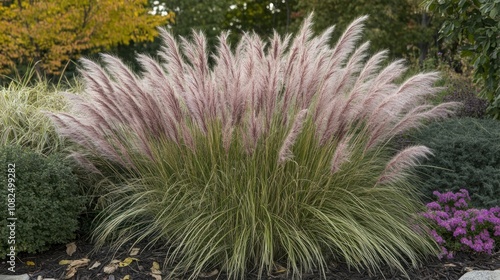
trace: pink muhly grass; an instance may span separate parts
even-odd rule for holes
[[[214,64],[210,66],[206,37],[201,33],[193,32],[192,39],[182,38],[178,40],[166,30],[160,29],[163,44],[159,53],[160,62],[146,55],[137,55],[143,70],[141,75],[136,74],[117,58],[109,55],[102,55],[102,65],[83,58],[81,71],[88,98],[71,97],[72,109],[68,114],[56,113],[50,114],[61,135],[110,160],[128,164],[132,153],[139,153],[152,158],[151,139],[166,139],[180,147],[185,146],[195,152],[199,132],[203,135],[215,127],[220,130],[222,146],[227,153],[237,137],[245,138],[242,148],[251,153],[259,139],[264,139],[278,127],[290,132],[280,145],[278,161],[282,162],[292,158],[291,148],[301,132],[306,110],[311,116],[312,125],[308,127],[317,139],[320,146],[343,143],[336,148],[347,149],[344,139],[362,127],[366,136],[366,150],[374,149],[398,134],[419,126],[425,121],[441,118],[450,113],[457,105],[451,102],[435,106],[425,104],[426,98],[439,91],[433,84],[438,77],[436,73],[419,74],[400,84],[395,83],[407,69],[400,59],[382,67],[388,53],[384,51],[368,57],[368,43],[358,45],[366,17],[360,17],[350,24],[333,48],[329,43],[334,28],[330,27],[316,38],[311,31],[312,19],[310,15],[294,39],[289,35],[282,37],[275,33],[268,43],[255,34],[246,33],[233,51],[227,41],[228,33],[221,33],[215,53],[211,54]],[[337,170],[346,152],[332,150],[332,171]]]
[[[208,54],[207,40],[202,33],[193,32],[192,39],[176,38],[164,29],[159,29],[163,42],[157,60],[145,55],[136,56],[142,68],[141,73],[135,73],[115,56],[102,55],[102,64],[83,59],[81,71],[87,96],[71,96],[68,101],[73,105],[68,113],[48,113],[60,135],[79,145],[75,157],[82,165],[94,170],[90,165],[94,156],[132,170],[134,182],[116,187],[127,189],[108,210],[114,215],[105,215],[104,231],[96,233],[102,242],[119,230],[126,217],[131,217],[130,224],[142,226],[143,235],[121,231],[118,236],[123,245],[133,238],[145,238],[148,234],[174,240],[174,256],[188,247],[181,266],[195,265],[195,275],[212,259],[227,261],[219,266],[245,275],[246,259],[270,270],[276,258],[288,254],[292,274],[303,270],[298,266],[305,262],[303,271],[327,267],[321,250],[344,256],[349,264],[375,268],[384,260],[403,270],[397,259],[411,259],[412,265],[419,256],[405,240],[416,238],[423,252],[433,249],[424,238],[406,230],[405,221],[416,206],[413,200],[405,201],[406,178],[409,169],[432,153],[424,146],[411,147],[399,152],[390,161],[384,158],[387,142],[398,134],[449,114],[456,106],[455,102],[434,106],[425,101],[439,90],[433,86],[437,78],[436,73],[422,74],[397,84],[407,68],[400,60],[383,67],[388,52],[382,51],[369,58],[368,43],[358,45],[366,17],[356,18],[332,48],[329,43],[333,27],[314,38],[310,15],[295,37],[274,35],[268,43],[255,34],[247,33],[233,49],[229,44],[227,33],[220,34],[214,54]],[[388,247],[386,238],[377,238],[393,232],[385,224],[401,229],[405,234],[391,236],[393,242]],[[326,226],[318,230],[305,229],[297,236],[297,230],[305,220],[315,222],[304,226]],[[142,199],[150,194],[154,206],[151,210],[143,207]],[[367,196],[366,190],[384,184],[391,185]],[[235,239],[239,244],[233,253]],[[406,209],[393,209],[402,204]],[[149,218],[155,223],[146,225]],[[197,238],[206,233],[208,238]],[[292,259],[297,249],[298,258]],[[167,210],[159,214],[161,207]]]
[[[425,158],[432,154],[431,150],[424,146],[413,146],[404,149],[398,153],[387,163],[386,167],[379,178],[377,183],[381,184],[391,182],[397,181],[405,176],[405,171],[410,168],[418,165],[420,159]]]
[[[388,133],[390,135],[396,135],[400,133],[411,129],[420,127],[423,121],[439,119],[443,119],[448,116],[453,114],[458,107],[462,106],[462,103],[454,102],[449,102],[447,103],[443,103],[436,106],[428,105],[420,105],[409,111],[406,115],[399,119],[397,123],[393,125]]]
[[[342,168],[340,168],[342,164],[349,161],[350,153],[350,149],[349,142],[351,141],[351,137],[345,137],[342,140],[337,146],[331,161],[331,170],[332,174],[335,173],[341,169]]]
[[[305,120],[308,110],[304,109],[299,112],[296,117],[291,130],[287,136],[279,152],[278,157],[278,163],[283,163],[293,157],[293,153],[291,151],[292,147],[296,140],[298,136],[302,131]]]

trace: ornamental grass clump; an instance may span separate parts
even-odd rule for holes
[[[29,148],[40,153],[49,154],[63,150],[64,144],[57,134],[51,122],[42,111],[63,111],[67,108],[66,100],[59,94],[61,86],[52,86],[47,80],[39,79],[32,83],[34,72],[34,69],[23,76],[11,81],[8,85],[0,87],[0,146],[18,145]]]
[[[441,193],[435,190],[434,195],[437,196],[438,200],[427,204],[427,212],[421,214],[426,218],[432,221],[432,227],[431,234],[442,249],[438,257],[451,259],[458,251],[469,251],[481,253],[492,254],[500,240],[500,207],[493,207],[489,209],[485,209],[469,208],[468,204],[471,200],[468,191],[463,189],[456,193],[451,192]]]
[[[158,61],[146,55],[137,55],[143,71],[136,75],[118,58],[102,54],[103,65],[84,59],[82,72],[88,97],[69,96],[74,108],[70,113],[50,114],[59,132],[82,147],[74,156],[90,168],[99,167],[98,160],[103,160],[125,173],[123,181],[112,184],[100,184],[106,204],[94,236],[98,246],[110,241],[116,247],[142,240],[166,246],[168,273],[185,273],[194,278],[202,271],[216,269],[227,274],[229,278],[244,278],[246,272],[253,271],[261,276],[272,271],[278,263],[286,267],[291,277],[300,277],[301,273],[316,270],[325,274],[329,260],[345,261],[354,268],[376,270],[385,265],[404,271],[408,264],[415,266],[428,254],[437,254],[438,248],[417,218],[420,206],[416,189],[409,178],[410,168],[432,153],[424,146],[412,146],[396,153],[385,146],[394,135],[419,126],[425,121],[445,117],[457,105],[453,102],[434,106],[425,103],[428,97],[439,91],[432,84],[439,78],[437,73],[418,74],[400,84],[394,83],[406,70],[402,60],[394,61],[383,67],[388,52],[382,51],[369,58],[368,43],[358,45],[366,16],[355,20],[332,48],[329,42],[333,26],[314,38],[309,17],[295,37],[274,35],[267,44],[255,34],[245,34],[233,51],[227,42],[228,33],[221,34],[215,53],[209,59],[205,35],[194,32],[191,40],[181,37],[179,42],[167,30],[161,30],[163,44]]]

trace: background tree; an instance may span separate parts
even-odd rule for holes
[[[193,29],[202,31],[206,34],[209,44],[213,46],[216,43],[215,38],[222,30],[231,30],[230,43],[235,44],[244,32],[253,31],[264,37],[272,35],[274,29],[282,34],[288,30],[291,24],[292,20],[291,16],[297,4],[297,0],[221,0],[215,1],[185,0],[181,1],[175,0],[168,0],[160,1],[154,0],[152,5],[159,10],[167,9],[175,11],[176,17],[175,24],[172,25],[172,30],[174,34],[184,36],[190,36]]]
[[[0,72],[7,73],[15,66],[24,63],[41,61],[35,65],[38,73],[44,72],[50,74],[59,74],[66,63],[82,54],[105,50],[117,45],[152,40],[157,34],[156,27],[164,24],[170,20],[171,16],[151,15],[148,9],[146,0],[46,0],[42,1],[32,0],[17,0],[15,1],[3,1],[0,10]]]
[[[158,9],[174,10],[176,17],[175,24],[172,25],[172,31],[177,35],[186,36],[190,36],[192,30],[201,30],[206,34],[208,38],[213,38],[221,32],[225,16],[230,6],[231,0],[206,1],[198,0],[165,0],[161,1],[153,1],[153,7],[158,7]]]
[[[279,34],[284,34],[288,32],[292,29],[292,16],[297,4],[297,0],[234,0],[226,14],[226,19],[224,22],[224,29],[231,31],[231,39],[233,43],[237,41],[244,32],[252,31],[263,37],[271,36],[275,29]]]
[[[371,43],[372,50],[377,51],[383,49],[389,49],[391,54],[398,57],[405,56],[411,53],[420,58],[420,62],[424,59],[432,42],[433,35],[437,30],[431,19],[422,8],[418,0],[359,0],[355,1],[347,0],[298,0],[298,14],[304,16],[313,10],[315,14],[315,30],[319,31],[323,30],[335,22],[336,26],[337,34],[341,33],[350,21],[362,15],[370,15],[366,23],[366,29],[365,34]]]
[[[424,0],[426,8],[443,16],[446,19],[440,31],[442,41],[450,43],[457,43],[462,56],[471,58],[473,64],[475,79],[483,85],[483,88],[480,95],[490,101],[489,112],[495,118],[500,118],[500,1],[496,0]]]

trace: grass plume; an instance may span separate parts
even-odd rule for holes
[[[427,121],[444,117],[456,107],[456,103],[445,103],[435,107],[424,102],[439,90],[433,86],[437,73],[420,74],[400,84],[395,83],[406,71],[403,61],[394,61],[384,68],[385,50],[369,57],[367,44],[358,45],[366,16],[355,20],[332,48],[329,41],[333,27],[316,38],[311,34],[312,16],[307,18],[296,37],[274,35],[268,43],[254,34],[245,34],[233,51],[227,42],[227,33],[222,34],[213,57],[214,65],[210,66],[204,34],[194,32],[191,39],[181,38],[179,43],[167,30],[161,30],[163,42],[158,61],[143,55],[137,56],[144,70],[139,74],[132,73],[117,57],[102,55],[103,66],[85,59],[81,70],[85,82],[87,98],[72,98],[73,112],[50,114],[59,132],[81,146],[87,154],[120,165],[130,172],[124,183],[105,185],[104,196],[108,202],[94,236],[99,245],[109,240],[117,247],[144,239],[164,244],[170,255],[166,261],[175,271],[194,277],[204,270],[214,268],[224,271],[232,278],[243,278],[248,270],[255,270],[261,275],[279,263],[285,264],[291,277],[299,278],[301,273],[317,269],[325,273],[328,259],[341,259],[353,267],[376,270],[385,264],[404,272],[407,265],[416,266],[426,255],[436,253],[436,246],[424,234],[414,230],[415,213],[420,210],[415,188],[408,179],[409,169],[430,152],[424,147],[415,147],[392,155],[386,145],[392,137]]]

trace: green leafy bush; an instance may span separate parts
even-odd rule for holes
[[[414,142],[420,144],[428,146],[433,152],[434,156],[428,158],[418,170],[423,185],[423,189],[428,201],[432,198],[433,191],[446,192],[457,192],[463,188],[468,188],[473,201],[473,207],[488,208],[500,205],[500,124],[497,120],[487,119],[461,118],[432,124],[412,136]]]
[[[324,273],[330,259],[340,259],[355,267],[376,270],[385,264],[404,272],[407,264],[415,266],[429,254],[437,254],[437,246],[421,227],[425,227],[416,216],[423,206],[409,177],[411,168],[430,152],[425,146],[413,146],[391,155],[386,144],[393,136],[431,120],[447,116],[457,104],[446,103],[435,106],[424,102],[439,90],[432,85],[439,78],[437,73],[420,73],[400,83],[395,82],[407,70],[401,59],[383,66],[388,52],[380,52],[368,59],[368,43],[358,45],[365,16],[351,24],[333,48],[329,42],[333,27],[316,37],[312,36],[310,16],[296,37],[275,35],[267,45],[258,35],[246,34],[235,49],[227,44],[228,33],[221,34],[215,55],[209,57],[205,35],[193,32],[192,40],[182,38],[180,43],[168,32],[162,29],[163,45],[159,62],[143,54],[137,58],[144,70],[139,76],[116,57],[103,55],[104,66],[89,60],[82,60],[86,98],[72,98],[73,111],[50,115],[60,134],[80,145],[82,154],[78,158],[83,165],[95,169],[94,157],[125,170],[124,181],[114,184],[100,183],[105,207],[94,235],[97,245],[111,244],[116,247],[146,239],[152,243],[164,244],[169,254],[166,267],[194,278],[205,269],[216,268],[227,273],[231,279],[241,278],[252,268],[261,276],[279,263],[286,265],[291,276],[300,279],[301,273],[317,269]]]
[[[458,43],[461,48],[461,55],[465,57],[469,57],[473,60],[474,74],[476,80],[481,82],[482,86],[481,96],[487,99],[490,105],[488,109],[490,115],[497,119],[500,119],[500,56],[499,50],[500,38],[500,29],[498,25],[500,21],[500,2],[495,0],[470,1],[456,0],[425,0],[423,2],[427,9],[440,15],[445,19],[440,31],[441,39],[453,43]]]
[[[84,199],[78,196],[78,188],[77,181],[67,161],[60,155],[54,154],[47,157],[33,151],[17,146],[5,146],[0,149],[0,162],[3,169],[1,180],[0,197],[5,202],[9,199],[15,198],[15,207],[9,211],[7,202],[2,204],[0,211],[0,253],[3,259],[10,250],[10,246],[15,246],[15,253],[27,252],[32,253],[38,252],[48,248],[52,244],[66,242],[75,237],[75,232],[78,227],[78,215],[81,213]],[[15,244],[10,244],[7,238],[12,230],[15,234]],[[7,219],[15,216],[15,231],[7,227],[12,221]]]

